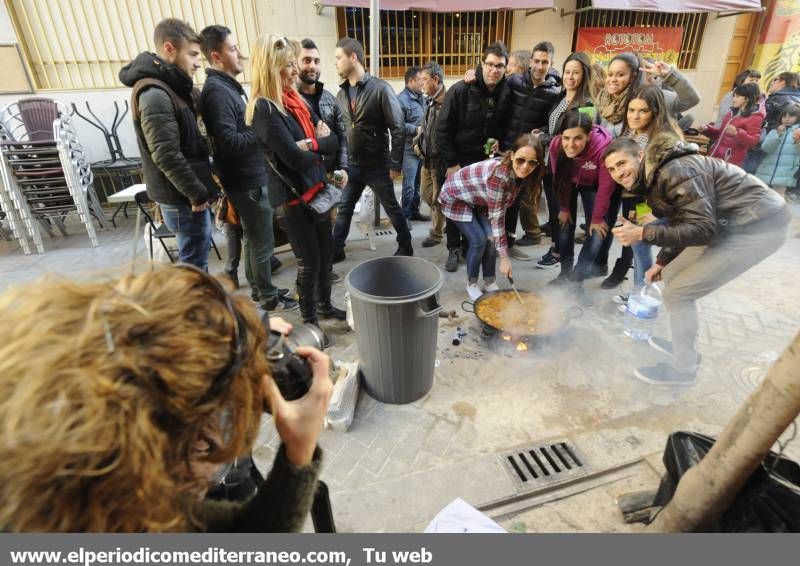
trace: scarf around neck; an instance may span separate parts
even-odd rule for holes
[[[604,87],[601,91],[598,98],[598,104],[600,115],[608,122],[614,125],[620,123],[624,120],[626,112],[625,104],[630,85],[628,85],[624,90],[617,95],[611,95]]]
[[[296,90],[292,89],[285,89],[282,95],[282,101],[285,108],[296,120],[303,130],[306,137],[316,139],[316,131],[311,119],[311,115],[307,105]]]

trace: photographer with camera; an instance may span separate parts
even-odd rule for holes
[[[0,315],[5,322],[0,333],[0,462],[0,494],[4,502],[0,514],[0,529],[15,532],[166,532],[178,531],[275,532],[300,530],[311,507],[320,469],[321,452],[316,445],[332,388],[329,376],[329,358],[314,347],[301,346],[296,334],[304,329],[274,320],[286,336],[266,327],[247,298],[229,295],[216,279],[193,267],[181,265],[101,282],[44,281],[7,292],[0,299]],[[203,500],[210,479],[205,472],[252,450],[265,408],[271,412],[282,441],[267,479],[261,482],[254,497],[243,503]]]

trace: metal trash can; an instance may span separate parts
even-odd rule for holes
[[[393,256],[368,260],[359,264],[348,273],[345,282],[350,298],[364,387],[369,395],[382,402],[396,404],[410,403],[424,396],[432,387],[437,345],[438,315],[442,308],[438,301],[438,294],[444,282],[444,274],[435,264],[418,257]]]

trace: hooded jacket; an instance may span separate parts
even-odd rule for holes
[[[525,73],[515,74],[507,80],[511,94],[508,127],[503,138],[503,148],[510,148],[519,136],[534,129],[547,130],[549,114],[559,99],[561,90],[559,78],[549,73],[545,76],[543,83],[537,86],[533,85],[531,71],[527,69]]]
[[[153,53],[143,52],[119,71],[119,79],[125,86],[133,87],[131,103],[134,127],[141,155],[143,174],[149,198],[158,203],[176,205],[202,204],[218,191],[211,177],[208,148],[198,126],[195,99],[196,94],[191,77],[174,65],[169,64]],[[158,81],[154,83],[146,79]]]
[[[765,155],[756,172],[756,176],[770,186],[792,186],[796,181],[795,174],[800,168],[800,144],[794,142],[793,133],[800,128],[800,123],[786,128],[781,134],[776,128],[769,132],[760,146]]]
[[[475,81],[468,84],[462,80],[456,83],[447,91],[437,123],[437,141],[439,152],[448,168],[457,165],[463,167],[486,159],[484,145],[490,137],[502,141],[509,115],[510,93],[505,77],[501,78],[493,90],[489,90],[484,81],[482,74],[482,69],[477,67]]]
[[[719,159],[698,155],[696,145],[676,142],[675,137],[660,135],[651,140],[645,155],[645,177],[635,190],[646,195],[646,200],[656,217],[667,219],[667,224],[653,223],[643,226],[643,241],[662,247],[657,259],[658,265],[666,265],[686,247],[708,245],[727,234],[759,231],[787,225],[791,217],[785,200],[754,176],[733,165]]]
[[[219,172],[224,187],[227,192],[243,191],[266,186],[267,182],[266,162],[253,130],[245,124],[246,101],[247,97],[241,84],[234,78],[223,72],[212,69],[206,69],[207,77],[200,98],[200,109],[206,129],[214,150],[214,163]]]
[[[800,88],[792,87],[785,87],[768,96],[765,103],[766,111],[766,117],[764,126],[768,131],[773,129],[780,125],[782,115],[786,106],[791,103],[800,104]]]
[[[401,171],[405,144],[405,124],[403,120],[403,112],[395,94],[388,83],[367,73],[356,85],[357,92],[355,100],[350,101],[348,80],[341,83],[337,100],[342,111],[348,136],[347,140],[350,164],[359,167],[371,167],[388,166],[392,170]],[[391,154],[389,147],[391,137]]]
[[[608,211],[611,197],[614,192],[616,185],[607,170],[603,158],[603,153],[612,140],[611,134],[601,126],[593,125],[587,145],[582,153],[573,159],[572,183],[577,186],[592,186],[598,188],[592,213],[591,223],[596,224],[604,222],[604,217]],[[549,150],[551,170],[554,178],[557,178],[558,156],[561,149],[561,135],[557,135],[551,141]],[[562,207],[563,212],[575,212],[566,208]]]
[[[730,110],[725,116],[720,127],[710,124],[702,131],[713,140],[708,156],[720,158],[733,164],[741,166],[745,159],[748,150],[759,142],[762,122],[765,115],[759,111],[754,112],[746,116],[742,116],[738,111],[735,115]],[[729,124],[738,130],[734,136],[724,131]]]

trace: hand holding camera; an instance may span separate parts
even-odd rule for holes
[[[287,457],[292,464],[299,466],[308,465],[312,460],[332,392],[332,383],[330,379],[330,358],[316,347],[303,344],[321,345],[322,341],[313,327],[300,325],[284,336],[276,327],[272,329],[268,346],[268,357],[272,364],[272,376],[264,375],[262,387],[266,406],[272,414],[277,431],[286,446]]]

